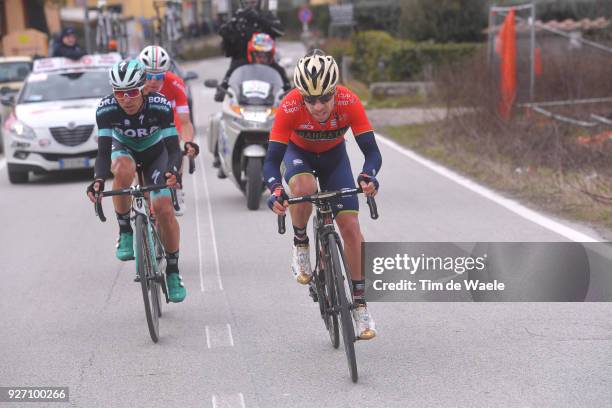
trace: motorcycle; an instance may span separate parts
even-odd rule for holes
[[[266,153],[269,135],[278,105],[284,95],[282,78],[273,68],[262,64],[249,64],[237,68],[230,76],[221,112],[211,115],[208,141],[208,149],[219,163],[218,178],[229,177],[246,196],[248,209],[256,210],[260,207],[261,196],[265,186],[263,179],[263,163]],[[205,81],[205,87],[221,89],[217,80],[210,79]]]

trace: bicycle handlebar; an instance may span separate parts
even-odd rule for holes
[[[195,161],[193,157],[189,157],[189,174],[193,174],[195,170]]]
[[[310,202],[315,204],[325,201],[329,201],[337,198],[350,196],[351,195],[355,195],[363,192],[362,187],[353,188],[334,191],[322,192],[304,196],[291,198],[288,201],[289,205],[306,202]],[[371,196],[367,196],[367,202],[370,212],[371,219],[378,219],[379,216],[375,199]],[[278,233],[283,235],[286,231],[285,221],[286,219],[286,214],[278,215]],[[279,201],[281,200],[279,196]]]
[[[124,195],[128,195],[132,196],[139,195],[143,195],[148,192],[157,191],[169,187],[164,184],[157,184],[159,185],[144,186],[146,187],[134,186],[129,188],[107,191],[102,191],[104,192],[94,194],[95,199],[94,207],[96,216],[104,223],[106,220],[101,202],[101,197],[106,197]],[[174,189],[170,188],[172,203],[175,210],[180,210],[176,196],[176,193]]]
[[[183,149],[183,156],[187,156],[188,157],[189,167],[189,174],[193,174],[195,170],[195,158],[187,154],[187,148],[186,146],[184,151]]]

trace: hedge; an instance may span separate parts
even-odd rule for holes
[[[479,46],[473,43],[449,44],[426,43],[415,43],[408,40],[397,40],[384,31],[366,31],[354,35],[350,47],[346,46],[343,50],[338,47],[343,44],[339,42],[331,42],[325,49],[340,61],[341,54],[353,55],[353,61],[351,71],[358,80],[368,83],[382,81],[402,81],[423,79],[424,71],[429,67],[435,67],[455,62],[474,53]]]

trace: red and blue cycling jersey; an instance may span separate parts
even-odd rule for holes
[[[186,87],[184,81],[177,75],[170,71],[166,71],[164,78],[164,81],[159,93],[165,96],[172,106],[174,114],[174,124],[180,136],[181,133],[181,121],[178,115],[184,113],[189,113],[188,99]]]
[[[302,97],[297,89],[292,90],[282,101],[276,113],[276,117],[269,138],[270,142],[279,142],[285,145],[291,142],[300,148],[309,152],[321,153],[329,150],[343,142],[345,133],[350,128],[356,137],[368,132],[372,132],[372,127],[359,98],[350,90],[342,86],[337,86],[335,98],[335,106],[328,120],[323,123],[316,122],[307,110]]]
[[[344,138],[347,131],[351,129],[359,146],[365,157],[362,173],[375,177],[383,163],[371,125],[359,98],[353,92],[342,86],[337,86],[333,108],[329,117],[324,123],[317,122],[308,111],[302,96],[296,88],[290,92],[280,103],[270,135],[268,149],[264,164],[264,178],[271,192],[283,183],[279,165],[284,161],[285,169],[284,178],[288,184],[292,177],[304,173],[317,174],[322,190],[333,190],[355,186]],[[358,210],[358,204],[355,195],[341,202],[341,210]]]

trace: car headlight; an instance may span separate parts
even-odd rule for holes
[[[16,136],[20,138],[27,139],[31,140],[36,138],[36,135],[32,128],[31,128],[21,121],[16,119],[11,123],[8,127],[9,132]]]

